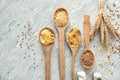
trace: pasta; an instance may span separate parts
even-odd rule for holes
[[[68,44],[72,47],[79,47],[79,46],[82,42],[82,37],[79,32],[79,28],[73,28],[68,34],[67,32],[67,36],[66,34]]]
[[[40,40],[43,45],[47,45],[51,44],[55,42],[55,37],[54,33],[50,30],[49,29],[45,29],[41,31],[43,32],[40,33]]]

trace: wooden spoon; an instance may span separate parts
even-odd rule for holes
[[[47,28],[44,28],[40,31],[39,36],[39,42],[41,43],[45,53],[45,62],[46,60],[45,67],[45,80],[50,80],[50,59],[52,47],[54,43],[52,43],[48,45],[44,45],[41,41],[40,35],[43,30],[47,29],[51,31],[54,35],[55,37],[55,34],[53,30],[49,28],[45,27]]]
[[[59,52],[59,68],[60,76],[60,80],[64,80],[65,78],[65,58],[64,54],[65,56],[64,51],[64,32],[67,27],[68,23],[68,13],[66,9],[62,8],[59,8],[55,11],[54,16],[54,22],[58,31],[59,35],[59,49],[60,47]],[[56,20],[56,15],[58,11],[65,11],[67,15],[67,22],[65,26],[58,27],[55,20]],[[63,21],[63,23],[64,23],[64,22]]]
[[[69,44],[68,40],[67,42],[69,45],[71,49],[72,53],[72,80],[76,80],[75,71],[75,59],[76,53],[78,49],[81,44],[81,42],[78,47],[74,47],[70,44]],[[79,29],[79,34],[81,37],[81,33]],[[73,29],[70,31],[71,32]]]
[[[83,22],[84,26],[84,35],[86,47],[85,51],[82,53],[81,58],[81,62],[83,67],[87,69],[89,69],[93,67],[94,63],[94,55],[90,49],[89,48],[90,33],[90,20],[88,19],[90,19],[89,15],[85,15],[84,18],[84,24]],[[88,52],[91,56],[89,56],[85,57],[86,60],[90,59],[92,62],[92,64],[88,66],[86,66],[82,60],[82,56],[85,54],[87,54]],[[91,57],[93,58],[91,59],[90,57]]]

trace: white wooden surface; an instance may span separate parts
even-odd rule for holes
[[[57,38],[52,51],[51,56],[51,80],[59,80],[59,74],[58,57],[59,59],[58,52],[59,48],[58,47],[58,34],[53,22],[53,14],[55,9],[59,7],[64,7],[68,10],[70,19],[69,21],[69,25],[65,33],[69,31],[72,27],[77,26],[81,29],[82,34],[83,36],[83,16],[86,12],[87,13],[91,16],[91,22],[93,22],[97,16],[98,11],[99,9],[98,4],[98,0],[87,0],[86,4],[85,5],[85,0],[0,0],[0,80],[44,80],[45,76],[44,75],[44,69],[45,63],[43,50],[41,46],[38,41],[38,36],[39,32],[43,27],[48,26],[54,30]],[[92,69],[88,70],[86,70],[81,66],[80,61],[80,56],[82,52],[84,49],[84,41],[83,44],[78,51],[76,56],[75,63],[75,71],[77,72],[81,70],[82,70],[86,71],[87,75],[87,80],[92,80],[92,73],[96,71],[97,71],[101,72],[103,76],[103,80],[119,80],[120,78],[120,57],[119,52],[114,53],[116,54],[110,53],[110,58],[108,59],[106,55],[109,51],[108,52],[104,51],[97,51],[101,48],[100,46],[99,39],[99,35],[97,35],[90,45],[91,50],[94,52],[95,56],[95,65]],[[65,59],[66,75],[65,80],[72,80],[71,77],[71,52],[65,40]],[[112,3],[115,2],[119,8],[118,7],[119,13],[117,14],[120,14],[120,0],[107,0],[107,4],[111,5],[112,7]],[[111,23],[114,24],[114,22],[120,22],[120,18],[118,19],[117,20],[114,16],[115,20]],[[27,26],[29,23],[32,29],[28,30],[29,27]],[[111,43],[120,44],[115,42],[114,38]],[[101,66],[100,65],[104,63],[106,64]],[[107,10],[105,12],[109,14]],[[114,66],[110,64],[114,63]],[[22,37],[22,33],[23,31],[23,35]],[[95,47],[92,46],[95,45]],[[28,45],[29,47],[26,46]]]

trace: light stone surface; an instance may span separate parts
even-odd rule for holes
[[[83,15],[87,13],[91,16],[91,20],[92,24],[93,22],[97,16],[98,11],[99,9],[98,4],[98,0],[87,0],[85,4],[85,0],[0,0],[0,80],[45,80],[44,72],[45,68],[45,62],[43,50],[38,40],[38,35],[40,30],[46,26],[50,27],[54,30],[56,34],[56,38],[57,38],[52,50],[51,55],[51,80],[60,80],[59,77],[59,58],[58,53],[59,55],[58,38],[58,33],[54,25],[53,20],[53,14],[55,9],[59,7],[65,7],[69,13],[69,25],[65,32],[65,33],[69,31],[72,27],[77,26],[81,29],[82,35],[83,37]],[[93,52],[95,56],[95,64],[93,68],[89,70],[86,70],[81,66],[80,61],[80,56],[85,47],[84,40],[83,38],[83,44],[79,49],[76,56],[75,61],[75,70],[76,74],[79,71],[83,70],[86,72],[87,76],[87,80],[92,80],[92,76],[93,72],[101,72],[103,77],[103,80],[119,80],[120,78],[120,57],[119,52],[115,52],[117,54],[109,53],[106,51],[99,51],[101,47],[99,39],[99,35],[97,35],[94,40],[90,43],[90,47]],[[71,52],[65,40],[65,61],[66,73],[65,80],[72,80],[71,71]],[[113,1],[114,2],[119,6],[118,10],[119,10],[118,14],[120,14],[120,0],[107,0],[107,4],[112,6]],[[31,25],[32,29],[30,35],[33,31],[35,33],[31,36],[27,34],[29,32],[25,26],[29,24],[28,23]],[[116,22],[120,23],[120,18],[112,17],[116,21],[112,21],[113,26]],[[111,39],[111,42],[116,44],[120,44],[115,41],[115,39]],[[110,55],[110,59],[108,59],[106,55]],[[105,10],[106,13],[110,14],[108,10]],[[25,34],[26,37],[22,36],[22,31],[24,35]],[[106,64],[102,66],[98,66],[103,64],[104,63]],[[21,49],[19,45],[23,45]],[[111,65],[113,62],[115,66]],[[30,49],[26,46],[29,45]],[[95,47],[92,46],[95,45]]]

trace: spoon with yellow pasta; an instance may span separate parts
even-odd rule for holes
[[[67,32],[66,38],[67,36],[67,42],[69,45],[71,49],[72,53],[72,80],[76,80],[75,73],[75,69],[74,65],[75,61],[75,56],[77,51],[79,47],[82,43],[82,38],[80,30],[78,27],[76,27],[72,29],[71,30],[68,34]]]
[[[50,80],[50,56],[53,44],[54,44],[55,40],[55,34],[52,29],[48,28],[44,28],[40,31],[39,36],[39,40],[43,47],[44,48],[45,56],[46,63],[45,68],[45,80]]]

